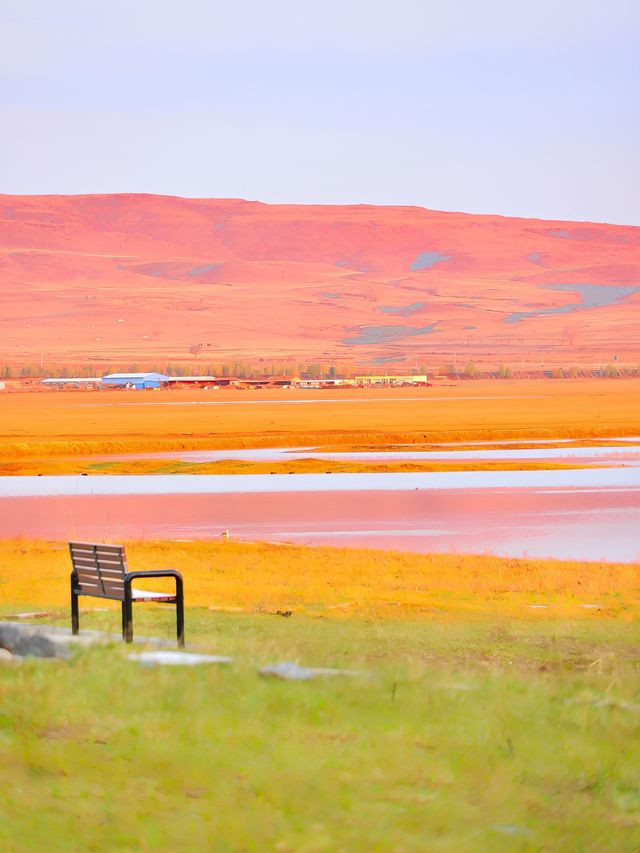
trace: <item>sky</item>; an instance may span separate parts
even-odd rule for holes
[[[640,0],[271,0],[0,0],[0,191],[15,194],[142,192],[199,197],[238,197],[276,203],[417,205],[434,209],[640,225]]]

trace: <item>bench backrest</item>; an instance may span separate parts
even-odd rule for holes
[[[124,576],[127,571],[127,567],[124,546],[83,543],[69,543],[70,552],[73,569],[77,577],[77,591],[83,594],[124,600]]]

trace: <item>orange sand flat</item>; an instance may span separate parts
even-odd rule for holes
[[[56,392],[38,394],[0,393],[0,456],[6,460],[29,456],[68,456],[96,453],[204,448],[365,444],[397,444],[482,439],[640,435],[640,379],[608,381],[591,380],[470,381],[447,387],[327,391],[164,391]]]
[[[415,207],[269,205],[232,199],[188,199],[147,195],[109,195],[101,196],[0,196],[0,357],[15,364],[26,361],[65,362],[94,358],[98,367],[128,358],[144,362],[190,358],[189,349],[202,344],[201,362],[268,357],[371,364],[372,372],[382,364],[397,371],[420,362],[439,367],[456,358],[488,366],[501,362],[516,368],[558,364],[597,364],[602,360],[637,366],[640,331],[640,228],[438,212]],[[605,286],[591,307],[580,294],[579,285]]]

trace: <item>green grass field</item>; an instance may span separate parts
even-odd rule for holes
[[[191,607],[187,614],[188,640],[235,659],[230,667],[140,668],[122,644],[77,652],[70,661],[29,660],[0,666],[0,849],[6,853],[33,851],[314,851],[479,851],[640,851],[640,633],[638,622],[595,615],[577,620],[438,616],[426,620],[322,619],[306,615],[232,614]],[[302,682],[267,681],[255,673],[259,664],[294,659],[305,665],[361,669],[362,676]],[[172,638],[172,610],[138,607],[135,616],[137,632]],[[84,615],[82,626],[118,630],[117,611]]]

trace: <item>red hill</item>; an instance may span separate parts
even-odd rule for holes
[[[0,196],[0,359],[15,361],[104,358],[108,361],[189,358],[189,348],[203,344],[202,358],[214,362],[256,358],[359,362],[396,367],[425,362],[437,366],[450,360],[518,363],[523,352],[529,365],[544,357],[568,364],[614,358],[636,364],[640,329],[640,228],[438,212],[412,207],[271,205],[230,199],[188,199],[147,195],[107,195],[99,196]]]

